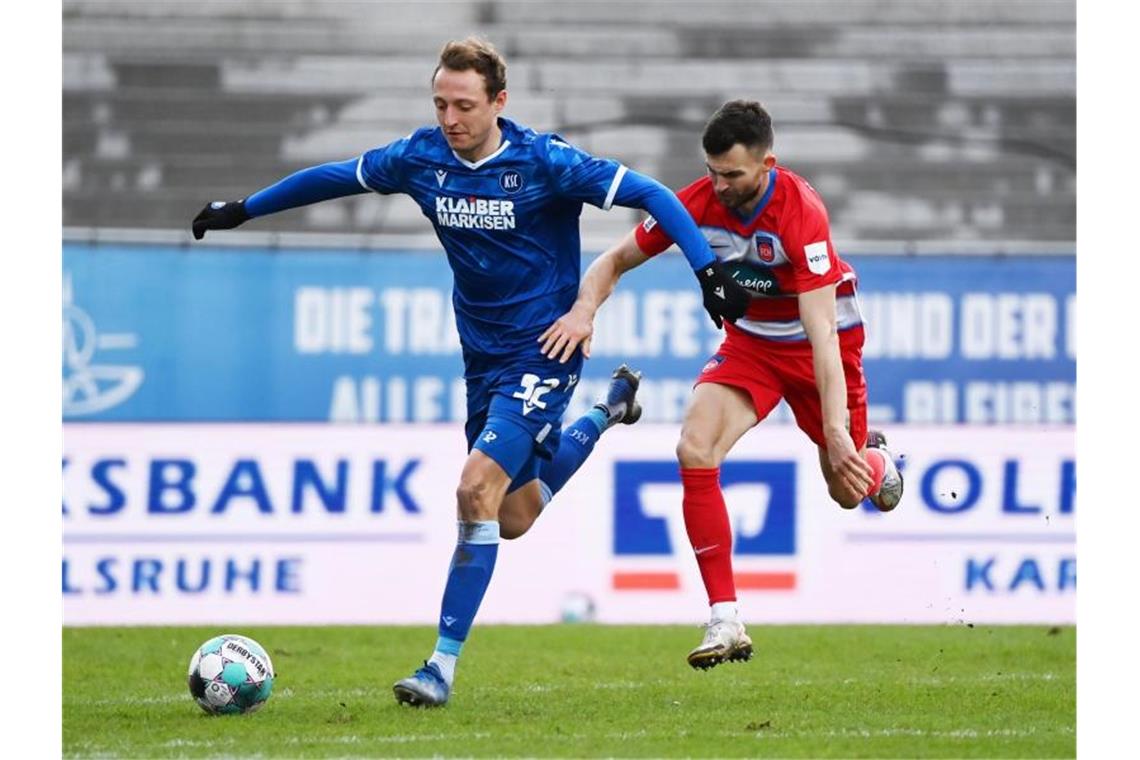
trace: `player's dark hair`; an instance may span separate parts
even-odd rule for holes
[[[757,101],[733,100],[722,105],[712,116],[706,124],[702,137],[702,145],[707,155],[719,155],[728,151],[736,144],[741,144],[754,151],[764,152],[772,148],[774,140],[771,118],[767,111]]]
[[[506,61],[491,43],[478,37],[469,37],[463,40],[447,42],[441,51],[438,64],[432,76],[432,82],[441,67],[454,71],[474,70],[484,78],[486,91],[489,99],[493,99],[506,88]]]

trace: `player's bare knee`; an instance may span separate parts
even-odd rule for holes
[[[491,489],[489,485],[484,479],[476,477],[463,477],[457,489],[456,494],[460,519],[469,522],[491,520],[496,518],[499,504],[491,504]]]
[[[718,466],[712,445],[699,439],[683,430],[679,441],[676,447],[676,456],[681,467],[688,468],[714,468]]]
[[[862,496],[852,491],[850,487],[843,482],[828,468],[824,467],[823,472],[825,481],[827,485],[830,498],[842,508],[846,510],[854,509],[862,500]]]
[[[829,495],[840,507],[846,510],[850,510],[856,508],[862,500],[862,496],[853,492],[848,487],[836,484],[829,484]]]

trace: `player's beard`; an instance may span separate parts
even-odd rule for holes
[[[724,205],[730,209],[735,210],[747,205],[759,196],[760,192],[760,186],[759,184],[746,195],[731,191],[724,193],[718,193],[718,198]]]

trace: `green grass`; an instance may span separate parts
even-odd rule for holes
[[[188,695],[184,674],[193,648],[222,630],[215,628],[66,628],[63,632],[63,748],[65,756],[136,757],[554,756],[1075,757],[1075,629],[1038,627],[751,626],[758,654],[751,662],[725,665],[708,672],[690,671],[683,658],[701,634],[695,627],[613,627],[588,625],[536,627],[478,626],[465,650],[449,707],[420,711],[395,704],[390,685],[416,667],[434,642],[434,630],[420,627],[242,627],[238,632],[254,637],[269,650],[278,675],[273,695],[263,710],[250,716],[210,717]]]

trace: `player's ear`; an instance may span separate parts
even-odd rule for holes
[[[767,151],[763,160],[763,167],[765,171],[769,171],[776,165],[777,161],[776,155],[773,152]]]
[[[499,92],[492,100],[492,107],[496,114],[500,113],[505,107],[507,100],[507,91],[504,89]]]

